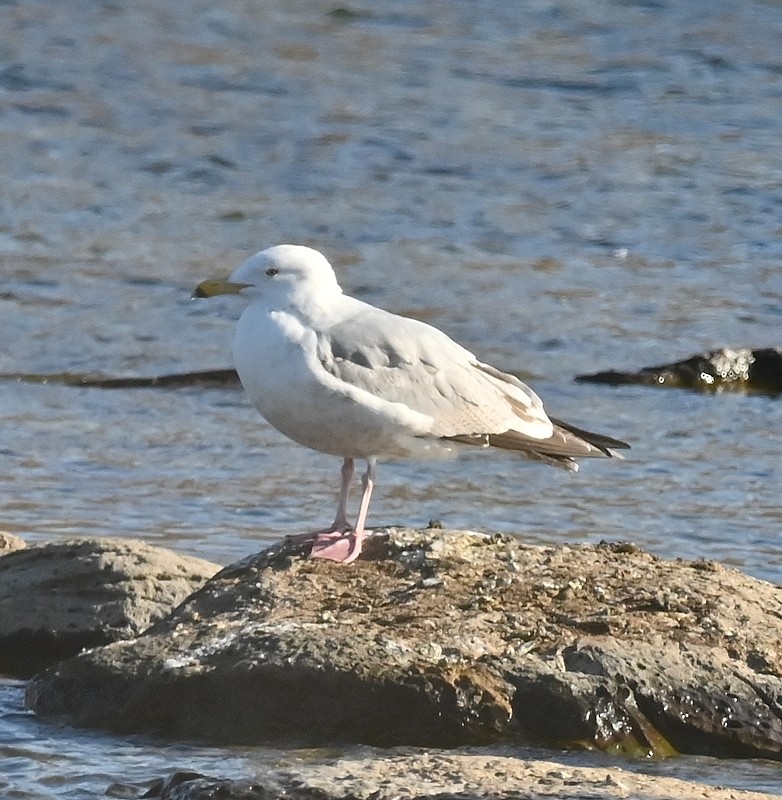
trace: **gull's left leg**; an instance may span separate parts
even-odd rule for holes
[[[351,563],[360,555],[365,531],[365,524],[376,475],[376,457],[370,457],[367,461],[367,469],[362,478],[363,492],[356,527],[352,536],[352,545],[346,557],[342,559],[342,563]]]
[[[376,475],[376,457],[369,457],[367,461],[367,469],[362,478],[363,492],[356,527],[352,533],[348,532],[339,538],[328,543],[321,547],[316,537],[310,557],[323,558],[346,564],[355,560],[360,554],[365,531],[365,524]]]

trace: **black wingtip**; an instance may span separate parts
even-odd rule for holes
[[[618,455],[611,452],[614,449],[631,449],[630,444],[609,436],[585,430],[555,418],[551,417],[551,421],[557,426],[566,430],[582,439],[600,450],[610,457]]]

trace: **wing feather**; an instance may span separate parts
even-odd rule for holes
[[[362,304],[362,311],[331,326],[319,334],[317,352],[322,368],[339,381],[391,404],[401,404],[432,421],[427,435],[467,444],[516,450],[528,457],[577,470],[574,457],[618,455],[611,448],[628,446],[618,440],[574,427],[548,417],[538,396],[518,378],[477,360],[474,355],[437,329],[423,322],[399,316]]]
[[[554,429],[537,395],[517,379],[479,362],[474,355],[437,329],[425,323],[374,309],[368,309],[324,330],[318,338],[318,357],[323,368],[336,379],[392,403],[402,403],[417,412],[431,417],[431,436],[443,437],[504,432],[510,428],[536,439],[548,437]]]

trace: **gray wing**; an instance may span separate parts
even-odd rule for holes
[[[613,449],[628,446],[619,440],[586,431],[548,417],[538,396],[517,378],[478,361],[473,354],[430,325],[361,304],[361,310],[318,335],[318,357],[323,368],[337,380],[393,404],[399,404],[431,418],[430,436],[478,446],[518,450],[528,457],[577,470],[573,457],[618,455]]]
[[[391,403],[400,403],[417,412],[432,417],[430,435],[445,438],[464,436],[478,437],[488,433],[497,434],[512,430],[535,439],[547,438],[554,429],[537,395],[517,379],[482,364],[468,351],[437,329],[421,322],[365,306],[360,312],[319,333],[317,350],[319,361],[325,370],[340,381]]]

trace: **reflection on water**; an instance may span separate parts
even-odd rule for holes
[[[524,374],[556,417],[630,441],[626,462],[588,462],[575,477],[503,454],[469,451],[453,461],[381,464],[371,522],[421,525],[436,517],[449,526],[513,532],[532,542],[629,540],[666,557],[717,558],[771,581],[782,582],[779,436],[782,402],[765,398],[575,385],[573,375],[620,366],[629,370],[725,345],[780,346],[782,240],[779,235],[782,8],[776,3],[564,1],[522,5],[493,0],[395,4],[391,13],[372,3],[339,10],[332,2],[220,4],[192,0],[164,7],[154,0],[96,6],[32,1],[0,4],[0,145],[5,156],[0,216],[0,373],[77,373],[150,376],[228,367],[235,306],[230,301],[192,302],[189,295],[199,279],[232,269],[258,248],[286,241],[313,245],[330,256],[346,289],[375,304],[424,317],[502,369]],[[220,562],[236,559],[285,534],[317,527],[332,519],[339,460],[299,449],[268,428],[235,390],[202,387],[133,391],[7,381],[0,383],[0,526],[35,542],[67,534],[133,535]],[[0,776],[32,797],[74,797],[106,788],[98,771],[108,756],[124,776],[153,761],[154,753],[112,740],[43,727],[15,711],[17,687],[0,704],[6,725],[29,734],[2,762]],[[732,764],[719,782],[740,785],[751,767]],[[700,762],[685,758],[670,768],[701,775]]]

